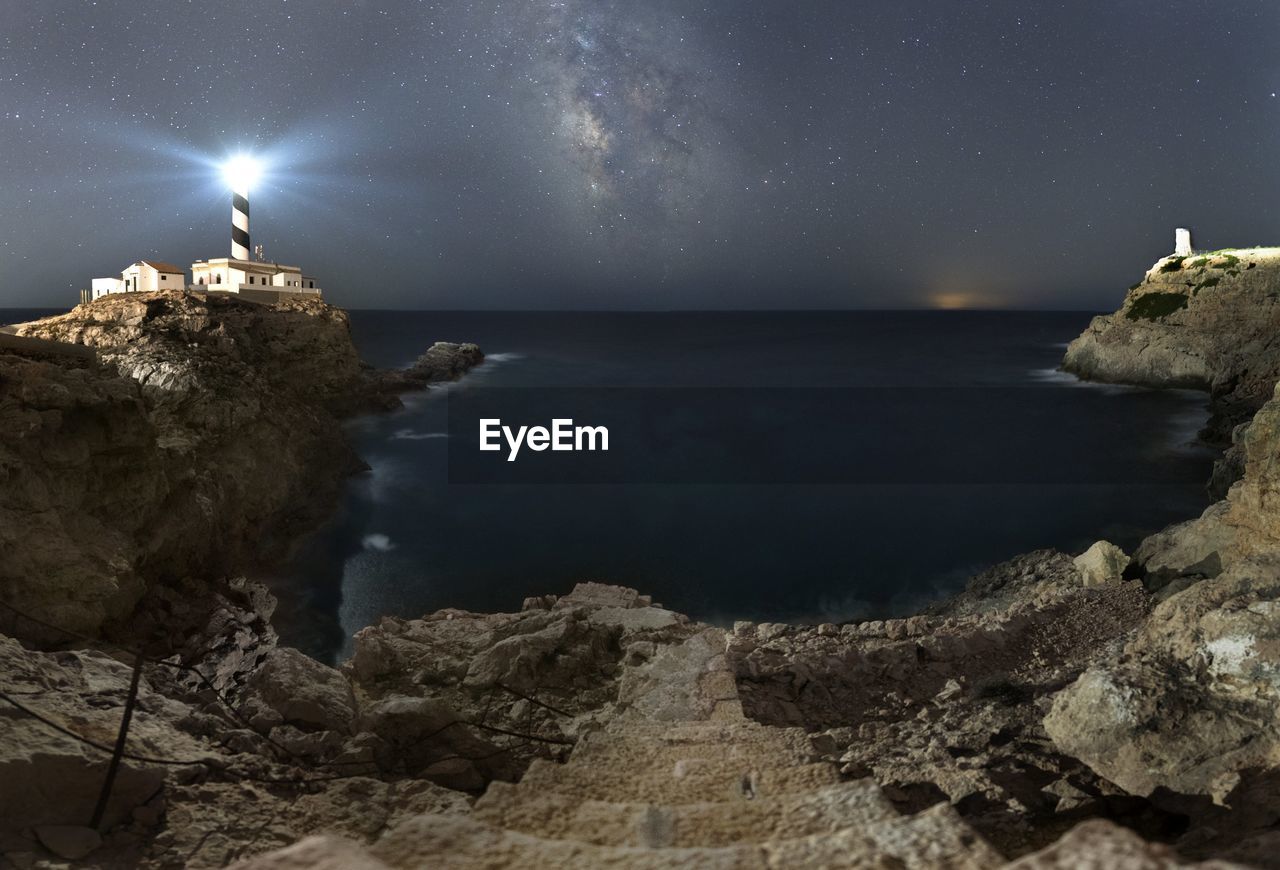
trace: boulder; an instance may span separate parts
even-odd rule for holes
[[[11,832],[42,825],[60,842],[69,842],[73,835],[62,829],[86,824],[92,815],[107,772],[111,752],[64,734],[9,704],[0,705],[0,831]],[[0,637],[0,673],[4,673],[6,688],[27,709],[105,748],[114,743],[131,677],[131,667],[96,651],[45,653],[26,650],[13,639]],[[212,757],[207,747],[181,728],[197,715],[189,706],[156,693],[148,679],[142,679],[128,739],[131,754],[162,759],[195,761]],[[153,796],[171,775],[185,768],[126,759],[120,764],[104,819],[107,825],[118,824]]]
[[[264,708],[277,714],[280,720],[306,730],[322,730],[349,733],[355,714],[355,699],[350,685],[340,672],[328,667],[292,648],[277,647],[270,652],[248,682],[246,694],[246,705],[249,709]]]
[[[422,697],[391,696],[365,706],[358,721],[360,732],[375,735],[380,741],[374,744],[374,757],[379,767],[387,772],[417,774],[442,785],[464,791],[476,791],[495,778],[513,778],[516,774],[505,752],[488,740],[477,735],[475,727],[465,723],[457,713],[441,701]]]
[[[1142,567],[1144,585],[1153,591],[1159,591],[1174,584],[1183,589],[1191,582],[1217,576],[1223,569],[1225,561],[1235,558],[1238,551],[1238,532],[1230,523],[1231,505],[1226,501],[1209,506],[1200,517],[1171,526],[1145,539],[1136,550],[1132,560]]]
[[[422,739],[427,736],[440,734],[460,720],[458,714],[440,701],[421,697],[391,696],[368,705],[364,708],[359,719],[359,731],[372,733],[393,744],[405,745]]]
[[[571,616],[561,616],[535,631],[517,634],[499,641],[475,657],[467,670],[464,682],[470,686],[491,686],[499,683],[527,691],[536,688],[542,661],[550,657],[555,650],[562,646],[573,631],[575,619]],[[525,624],[534,625],[533,620],[526,620]]]
[[[1043,725],[1059,750],[1080,759],[1100,774],[1135,795],[1149,795],[1159,788],[1186,795],[1205,795],[1222,804],[1246,777],[1264,775],[1280,768],[1280,555],[1245,559],[1217,577],[1194,584],[1161,603],[1117,660],[1095,665],[1056,696]]]
[[[1098,541],[1082,554],[1074,559],[1073,563],[1080,573],[1084,587],[1096,586],[1120,581],[1130,562],[1128,555],[1119,547],[1107,541]]]
[[[587,620],[595,625],[619,626],[625,634],[643,630],[654,630],[666,628],[676,625],[680,620],[680,615],[658,607],[624,608],[605,607],[591,612]]]

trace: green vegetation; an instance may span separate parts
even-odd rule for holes
[[[1213,277],[1207,278],[1194,286],[1192,292],[1195,294],[1204,289],[1215,287],[1221,282],[1221,276],[1215,276]]]
[[[1236,254],[1241,249],[1223,249],[1218,251],[1196,254],[1194,258],[1187,256],[1170,256],[1158,270],[1162,273],[1171,273],[1186,270],[1202,270],[1209,268],[1222,271],[1231,277],[1236,277],[1246,268],[1253,268],[1257,263],[1250,263],[1248,267],[1243,267],[1241,257]],[[1211,279],[1197,284],[1187,283],[1187,287],[1194,287],[1193,293],[1201,289],[1214,286],[1218,283],[1218,279]],[[1129,290],[1136,289],[1136,285]]]
[[[1162,293],[1158,292],[1145,294],[1137,298],[1124,314],[1127,318],[1133,320],[1141,319],[1154,320],[1162,318],[1183,308],[1188,304],[1189,296],[1179,293]]]
[[[1000,673],[987,676],[976,681],[973,691],[973,698],[980,700],[990,700],[1004,706],[1018,706],[1028,703],[1035,695],[1034,688],[1010,678],[1008,674]]]

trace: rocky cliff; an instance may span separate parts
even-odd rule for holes
[[[6,601],[56,625],[91,634],[129,614],[150,585],[191,577],[214,579],[281,556],[297,535],[328,514],[344,477],[362,467],[342,434],[338,416],[365,405],[387,406],[397,391],[456,376],[482,358],[474,346],[438,345],[409,373],[379,373],[361,365],[352,343],[345,312],[311,299],[264,306],[231,298],[174,292],[108,296],[60,316],[18,326],[16,334],[95,349],[97,362],[77,356],[0,350],[0,584]],[[10,630],[32,633],[30,624]]]
[[[1161,387],[1191,387],[1209,391],[1212,416],[1203,437],[1227,451],[1211,482],[1211,490],[1220,497],[1243,472],[1241,450],[1232,447],[1233,435],[1272,395],[1280,374],[1280,248],[1247,248],[1158,260],[1128,292],[1119,311],[1095,318],[1085,332],[1069,345],[1063,363],[1064,369],[1088,380]]]
[[[1280,372],[1280,248],[1250,248],[1183,257],[1173,256],[1158,260],[1128,292],[1118,312],[1096,318],[1085,332],[1068,346],[1063,368],[1087,379],[1157,386],[1186,386],[1208,389],[1221,413],[1248,416],[1270,397]]]

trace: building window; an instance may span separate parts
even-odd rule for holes
[[[310,281],[308,286],[310,290],[314,288],[314,281]]]
[[[249,281],[247,282],[251,285],[255,283],[255,277],[253,276],[249,276]]]

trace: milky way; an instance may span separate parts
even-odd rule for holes
[[[565,154],[582,170],[587,188],[594,197],[639,207],[660,206],[675,215],[690,207],[706,164],[701,160],[715,136],[716,120],[698,90],[707,88],[682,43],[694,36],[679,23],[649,20],[656,16],[643,4],[579,2],[545,4],[530,26],[531,39],[541,44],[538,69],[547,86],[547,105],[556,135],[563,139]]]
[[[269,159],[271,172],[254,197],[254,237],[280,258],[308,264],[342,304],[418,307],[721,307],[910,306],[949,303],[1110,309],[1123,287],[1169,247],[1174,226],[1190,224],[1207,246],[1280,240],[1277,72],[1269,60],[1280,34],[1280,15],[1269,0],[1058,3],[722,0],[697,5],[677,0],[472,0],[465,2],[234,0],[212,4],[143,0],[1,2],[5,25],[0,31],[0,181],[8,205],[0,220],[0,306],[71,300],[86,281],[146,255],[180,262],[223,253],[227,207],[214,164],[231,151],[248,147]]]

